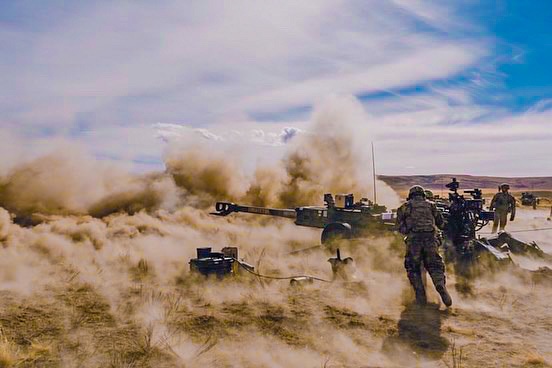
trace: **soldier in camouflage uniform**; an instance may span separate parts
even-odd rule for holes
[[[434,201],[434,195],[432,191],[430,190],[424,190],[426,199],[430,201]]]
[[[424,189],[420,186],[413,186],[409,191],[408,200],[397,210],[397,224],[400,232],[406,236],[405,240],[406,244],[405,267],[409,280],[415,291],[417,304],[427,304],[426,294],[422,278],[422,263],[429,273],[434,284],[444,303],[447,307],[452,304],[452,300],[446,288],[445,266],[438,250],[439,243],[436,228],[443,228],[444,220],[434,203],[426,200]]]
[[[510,212],[510,221],[514,221],[516,209],[516,205],[515,198],[511,194],[507,193],[510,188],[508,184],[504,183],[500,185],[500,191],[494,195],[490,205],[490,210],[495,211],[495,215],[493,223],[492,233],[496,233],[499,226],[501,232],[505,229],[507,222],[507,216]]]

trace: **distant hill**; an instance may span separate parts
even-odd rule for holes
[[[537,190],[552,190],[552,177],[502,177],[480,176],[445,174],[439,174],[435,175],[392,176],[384,175],[379,175],[378,178],[383,181],[394,189],[399,191],[408,189],[411,186],[417,184],[429,189],[443,189],[445,185],[450,182],[452,177],[456,177],[459,182],[461,188],[495,188],[502,183],[507,182],[511,187],[512,191]]]

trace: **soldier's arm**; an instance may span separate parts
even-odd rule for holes
[[[510,221],[512,221],[515,219],[516,209],[516,202],[515,198],[511,195],[510,196],[510,208],[511,212],[510,217]]]
[[[406,225],[405,220],[404,205],[401,205],[398,209],[397,211],[396,226],[399,232],[403,234],[406,234]]]
[[[494,195],[491,201],[489,208],[491,211],[495,209],[495,204],[498,194],[498,193]]]
[[[438,210],[436,205],[434,204],[432,204],[432,211],[435,221],[436,226],[440,229],[442,230],[444,227],[444,219],[440,211]]]

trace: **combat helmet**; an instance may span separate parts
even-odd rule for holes
[[[501,183],[499,187],[502,191],[504,188],[509,190],[510,188],[509,184],[507,183],[502,183],[502,185]]]
[[[424,190],[425,195],[426,199],[432,200],[434,199],[434,195],[432,191],[430,190]]]
[[[413,185],[409,190],[408,200],[417,195],[421,196],[425,198],[426,194],[424,189],[423,187],[418,185]]]

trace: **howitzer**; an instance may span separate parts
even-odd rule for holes
[[[281,209],[240,205],[228,202],[216,202],[214,215],[225,216],[235,212],[240,212],[288,218],[293,219],[296,225],[323,229],[321,236],[321,244],[326,244],[333,240],[359,237],[371,230],[382,229],[386,228],[385,220],[392,220],[392,214],[386,214],[386,206],[375,204],[365,198],[355,203],[353,194],[339,194],[334,197],[330,194],[324,194],[325,206],[306,206],[293,209]]]
[[[504,263],[512,263],[510,253],[527,255],[540,258],[550,259],[550,256],[543,252],[536,243],[525,243],[514,238],[509,234],[505,232],[489,238],[477,237],[476,233],[494,219],[494,212],[485,210],[484,206],[485,202],[482,196],[482,191],[478,188],[463,191],[464,194],[469,194],[468,198],[458,193],[459,183],[454,177],[451,182],[445,186],[450,190],[448,202],[442,202],[437,206],[445,220],[444,233],[445,237],[445,254],[448,260],[452,260],[466,265],[483,256],[489,256],[492,260]]]
[[[522,192],[521,197],[521,204],[527,206],[532,206],[534,210],[535,208],[536,210],[538,203],[539,205],[540,200],[537,196],[532,193],[528,192]]]
[[[481,190],[477,188],[470,190],[465,190],[463,194],[470,194],[469,199],[458,193],[459,183],[454,177],[451,183],[446,185],[450,191],[448,201],[448,206],[441,207],[445,221],[445,234],[447,238],[451,240],[457,250],[463,247],[468,240],[475,239],[477,232],[494,219],[494,212],[484,210],[484,201]]]

